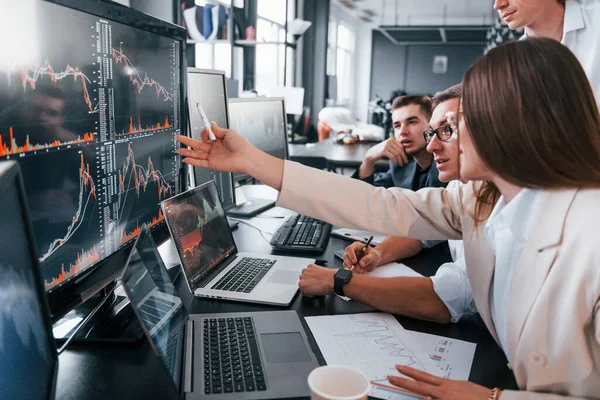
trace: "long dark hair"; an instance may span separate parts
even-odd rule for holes
[[[503,179],[518,186],[542,189],[600,187],[600,113],[587,77],[575,55],[566,47],[551,39],[532,39],[508,43],[490,51],[469,68],[463,80],[463,106],[465,122],[471,134],[475,148],[485,164]],[[489,202],[495,202],[498,197],[498,189],[487,183],[479,193],[475,214],[476,221],[482,221],[489,216]]]

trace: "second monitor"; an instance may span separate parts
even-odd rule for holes
[[[288,158],[287,135],[287,127],[284,98],[258,98],[246,99],[238,98],[229,100],[229,117],[230,127],[249,140],[252,145],[271,155],[284,160]],[[275,202],[271,200],[248,198],[246,203],[229,210],[229,214],[243,216],[252,216],[273,206]],[[239,181],[250,178],[243,174],[234,174],[234,180]]]

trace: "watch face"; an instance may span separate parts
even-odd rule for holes
[[[352,273],[350,270],[343,268],[339,268],[335,275],[335,279],[339,279],[343,281],[344,282],[348,282],[352,275]]]

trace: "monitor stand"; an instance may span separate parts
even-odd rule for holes
[[[140,341],[144,336],[143,330],[122,289],[113,282],[100,293],[89,300],[76,309],[70,312],[52,326],[56,341],[61,344],[74,334],[71,343],[100,343],[131,344]],[[84,326],[79,329],[79,324],[87,318],[90,314],[105,298],[106,302],[97,311]],[[169,273],[174,281],[179,272],[180,268],[170,268]]]
[[[236,217],[252,217],[266,210],[275,206],[276,201],[271,199],[246,197],[239,186],[236,190],[236,198],[239,202],[239,203],[226,211],[228,215]]]
[[[232,216],[251,217],[256,215],[270,208],[274,207],[276,202],[275,200],[259,198],[247,198],[245,203],[236,206],[227,211],[228,214]]]
[[[135,343],[143,337],[143,332],[126,298],[115,293],[115,283],[101,293],[93,297],[76,309],[70,312],[53,325],[54,336],[58,343],[62,343],[69,338],[74,335],[71,343],[96,342]],[[83,327],[79,326],[101,302],[107,300],[97,311]]]

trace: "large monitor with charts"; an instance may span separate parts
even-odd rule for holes
[[[229,100],[229,119],[231,128],[235,130],[251,142],[252,145],[269,154],[282,159],[287,159],[288,155],[287,138],[287,127],[284,100],[283,98],[238,98]],[[234,179],[238,181],[246,176],[242,174],[234,174]]]
[[[23,173],[42,273],[53,319],[57,318],[103,288],[121,274],[124,263],[106,260],[132,243],[144,222],[155,231],[164,226],[159,203],[180,191],[180,160],[176,153],[178,146],[175,136],[185,132],[185,30],[113,2],[62,0],[32,0],[18,3],[3,12],[6,21],[15,21],[0,26],[1,37],[19,37],[15,46],[4,46],[0,63],[0,158],[17,160]]]
[[[227,80],[224,71],[188,68],[188,100],[190,131],[193,138],[198,139],[204,126],[201,116],[200,107],[204,111],[209,121],[214,121],[219,127],[229,128],[229,116],[227,100]],[[214,171],[210,169],[193,167],[193,186],[201,185],[211,180],[215,181],[223,206],[227,210],[235,205],[235,195],[232,177],[231,173]]]
[[[57,355],[51,328],[49,313],[39,268],[38,256],[27,212],[26,199],[18,166],[14,161],[0,162],[0,277],[0,355],[0,399],[54,399],[53,393],[57,368]]]

